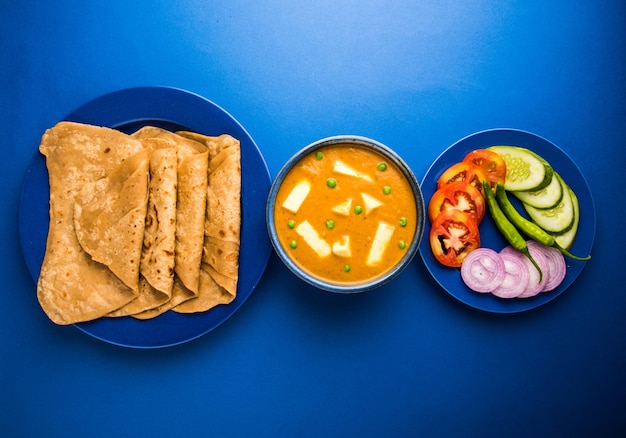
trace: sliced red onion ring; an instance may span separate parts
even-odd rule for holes
[[[490,292],[498,286],[503,281],[505,274],[505,267],[502,259],[497,252],[489,248],[478,248],[468,254],[463,261],[461,268],[461,276],[465,284],[474,291],[482,293]]]
[[[540,277],[539,271],[537,269],[527,256],[521,252],[511,247],[508,247],[502,250],[510,251],[518,256],[527,265],[529,273],[529,282],[525,292],[519,295],[518,298],[527,298],[535,296],[544,289],[544,280],[539,281]],[[543,273],[546,269],[547,262],[543,253],[534,250],[531,254]]]
[[[552,291],[561,284],[566,274],[566,263],[563,254],[556,248],[546,246],[534,241],[528,241],[527,244],[532,255],[534,256],[536,252],[542,252],[546,260],[546,269],[543,274],[545,279],[543,281],[544,285],[542,292]]]
[[[499,254],[503,261],[505,266],[505,275],[503,280],[499,286],[492,290],[492,294],[501,298],[509,299],[510,298],[515,298],[525,292],[528,286],[530,278],[529,270],[527,265],[518,255],[511,251],[504,251]]]

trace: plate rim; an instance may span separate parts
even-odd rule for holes
[[[271,256],[271,244],[265,230],[264,214],[259,214],[258,207],[246,208],[245,195],[253,201],[262,198],[263,206],[271,183],[271,175],[264,156],[256,142],[239,121],[223,108],[200,94],[177,87],[167,86],[139,86],[119,89],[100,95],[87,101],[73,110],[58,121],[71,121],[123,129],[123,127],[144,122],[157,122],[187,127],[192,118],[197,117],[195,113],[219,115],[220,123],[236,130],[242,145],[242,151],[247,151],[245,160],[242,152],[242,170],[246,161],[253,165],[255,173],[253,178],[245,178],[242,171],[242,254],[244,246],[243,237],[246,222],[256,227],[253,232],[258,237],[254,243],[263,245],[260,250],[255,246],[253,259],[257,265],[256,272],[247,278],[248,290],[241,292],[239,281],[236,299],[228,305],[218,306],[201,313],[167,315],[175,312],[167,312],[156,319],[145,321],[137,320],[129,316],[120,318],[99,318],[95,320],[69,324],[90,336],[103,342],[122,347],[137,349],[154,349],[170,347],[186,343],[202,336],[215,329],[236,313],[257,287],[265,272]],[[128,324],[157,323],[174,317],[174,321],[197,320],[208,314],[217,316],[215,321],[211,321],[191,335],[176,339],[158,341],[146,343],[137,336],[130,339],[110,339],[97,331],[92,331],[90,326],[101,323],[105,328],[120,321],[133,321]],[[103,123],[93,120],[93,116],[84,114],[94,110],[94,106],[115,104],[120,106],[124,99],[138,95],[153,98],[166,96],[173,99],[175,104],[168,109],[165,104],[151,112],[146,112],[131,118],[116,114],[108,117],[119,121],[115,123]],[[46,175],[45,159],[37,148],[27,166],[21,188],[18,209],[18,231],[21,251],[30,274],[37,286],[41,264],[37,267],[28,254],[28,239],[32,236],[25,236],[27,227],[23,222],[27,205],[25,196],[29,182],[29,174],[43,164]],[[185,109],[175,106],[180,103],[187,104],[191,103],[196,105],[192,117],[175,114]],[[45,197],[49,200],[49,185],[46,177],[46,192]],[[256,193],[257,188],[264,190],[264,194]],[[210,126],[203,133],[210,135]],[[50,226],[46,223],[45,236]],[[209,117],[201,123],[210,123]],[[164,118],[164,112],[172,113]],[[193,129],[199,133],[204,130]],[[45,208],[47,214],[48,204]]]

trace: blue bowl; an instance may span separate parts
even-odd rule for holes
[[[419,183],[409,166],[392,149],[377,141],[365,137],[350,135],[338,135],[316,141],[303,148],[292,156],[283,166],[274,180],[269,193],[266,209],[266,221],[271,242],[278,256],[291,272],[305,282],[322,290],[338,293],[355,293],[362,292],[376,288],[390,281],[399,275],[409,264],[417,252],[423,235],[425,212],[423,196]],[[403,258],[394,266],[384,273],[373,278],[358,283],[335,283],[319,278],[304,270],[294,262],[278,239],[274,217],[274,212],[277,194],[282,183],[288,173],[301,159],[320,148],[340,144],[350,144],[375,151],[397,167],[403,173],[413,192],[417,213],[414,237]]]

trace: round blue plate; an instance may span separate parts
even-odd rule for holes
[[[241,141],[242,188],[242,219],[239,278],[237,296],[231,304],[218,306],[204,313],[192,314],[180,314],[170,311],[154,319],[143,321],[131,317],[115,318],[102,318],[89,322],[74,324],[77,328],[96,338],[116,345],[138,348],[157,348],[180,344],[197,338],[215,328],[236,312],[253,291],[265,270],[271,253],[271,246],[266,230],[264,210],[271,180],[265,160],[255,142],[240,124],[223,109],[203,97],[180,89],[165,87],[137,87],[118,91],[96,98],[68,115],[65,120],[111,127],[130,133],[148,124],[171,130],[187,130],[209,135],[229,134]],[[19,210],[19,226],[21,246],[29,270],[36,283],[38,278],[45,251],[49,217],[49,188],[48,175],[44,156],[37,152],[28,167],[22,189]]]
[[[458,141],[442,153],[431,166],[422,181],[422,190],[426,204],[435,192],[438,178],[450,166],[462,160],[467,153],[475,149],[485,148],[496,145],[507,145],[525,147],[545,158],[564,179],[578,197],[581,212],[578,232],[571,250],[573,254],[585,256],[591,253],[595,235],[596,223],[594,203],[587,183],[580,170],[568,155],[550,141],[529,132],[511,129],[492,129],[470,135]],[[474,308],[495,313],[512,313],[526,311],[540,306],[556,298],[571,285],[580,273],[587,262],[574,260],[566,257],[567,273],[561,285],[551,292],[541,293],[534,297],[523,299],[501,299],[491,294],[484,294],[471,291],[463,282],[460,275],[460,269],[451,268],[441,265],[433,256],[428,238],[431,227],[428,220],[424,232],[425,237],[420,245],[420,254],[427,268],[436,281],[451,295],[460,301]],[[498,251],[507,245],[497,229],[488,212],[480,225],[481,246],[492,248]],[[524,211],[518,204],[518,211]],[[512,203],[517,201],[511,196]]]

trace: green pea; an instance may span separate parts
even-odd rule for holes
[[[316,159],[318,160],[322,160],[324,156],[322,152],[321,151],[317,151],[315,155]]]
[[[383,162],[380,162],[377,167],[379,171],[385,171],[387,168],[387,164]]]
[[[389,186],[384,186],[383,188],[383,192],[385,195],[389,195],[391,192],[391,187]]]
[[[404,240],[400,240],[398,244],[399,248],[401,249],[405,249],[407,245],[405,241]]]
[[[296,223],[294,220],[289,220],[287,224],[288,226],[288,227],[293,229],[295,227]]]
[[[336,180],[333,178],[328,178],[326,182],[327,186],[330,188],[335,188],[337,184]]]
[[[330,219],[328,219],[325,224],[328,229],[333,229],[335,227],[335,223],[334,220]]]
[[[350,265],[346,264],[343,268],[344,272],[350,272],[351,268]]]
[[[406,227],[407,223],[407,221],[406,217],[401,217],[399,221],[400,226],[402,227]]]
[[[358,205],[357,204],[354,208],[354,213],[358,215],[360,215],[361,214],[363,210],[362,206]]]
[[[289,244],[290,248],[295,249],[296,249],[298,245],[297,241],[293,240],[291,240]]]

